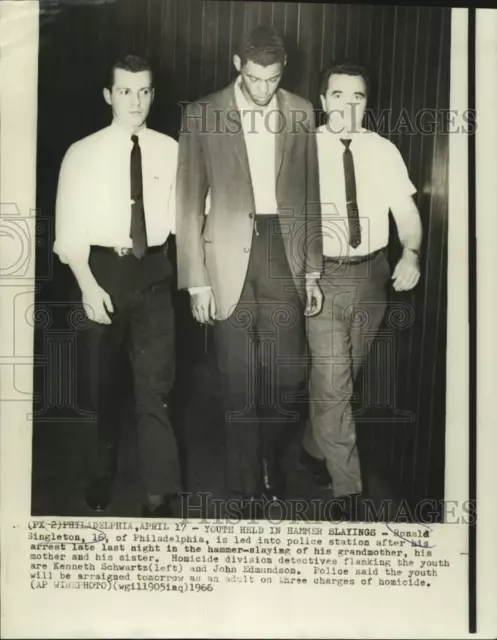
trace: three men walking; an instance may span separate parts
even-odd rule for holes
[[[388,140],[361,127],[370,84],[365,69],[348,62],[333,65],[325,74],[319,97],[328,122],[315,131],[312,103],[279,87],[287,61],[283,40],[274,29],[260,26],[245,36],[232,60],[239,76],[228,87],[187,105],[178,142],[145,127],[154,95],[152,71],[146,62],[131,55],[115,64],[103,96],[114,112],[112,125],[72,145],[64,158],[58,183],[55,251],[72,269],[91,322],[84,335],[92,360],[90,375],[98,429],[98,466],[86,495],[89,508],[103,511],[111,502],[118,436],[118,388],[116,383],[121,351],[126,348],[132,365],[142,477],[146,488],[145,516],[171,516],[171,499],[180,489],[178,452],[168,410],[169,394],[174,382],[174,318],[171,300],[172,269],[166,256],[167,238],[176,232],[179,288],[189,291],[192,314],[200,324],[211,324],[222,385],[227,448],[226,475],[229,496],[246,503],[262,495],[271,501],[285,496],[285,475],[280,464],[288,442],[301,422],[299,394],[304,388],[309,355],[311,359],[310,409],[300,462],[321,486],[331,487],[335,498],[363,492],[354,422],[350,402],[355,381],[385,313],[390,269],[384,252],[388,242],[388,215],[391,210],[405,251],[392,276],[397,291],[412,289],[419,282],[420,217],[411,195],[415,192],[400,153]],[[368,339],[352,319],[358,311],[366,314]]]

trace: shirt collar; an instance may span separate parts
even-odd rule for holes
[[[276,110],[278,107],[277,93],[276,91],[270,102],[265,107],[261,107],[257,105],[253,105],[249,103],[245,97],[241,88],[242,78],[240,74],[236,79],[234,84],[235,100],[237,106],[239,111],[243,111],[252,110],[261,112],[265,113],[272,110]]]
[[[115,120],[114,118],[110,127],[113,134],[124,140],[125,139],[131,141],[132,134],[126,129]],[[146,123],[144,123],[140,129],[134,134],[141,138],[147,129]]]
[[[339,132],[335,131],[327,123],[319,127],[319,132],[325,135],[329,139],[342,146],[341,139],[345,139],[345,136]],[[360,127],[359,129],[350,136],[351,143],[351,147],[356,145],[359,141],[363,139],[363,134],[370,133],[370,131],[364,127]]]

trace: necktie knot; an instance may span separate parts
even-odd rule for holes
[[[349,149],[351,143],[351,139],[340,139],[340,140],[347,150]]]
[[[137,135],[133,135],[132,134],[131,139],[134,145],[138,145],[138,142],[139,140]]]

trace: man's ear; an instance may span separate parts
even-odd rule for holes
[[[241,59],[239,55],[237,54],[236,53],[233,57],[233,63],[237,71],[240,72],[241,70],[242,65],[241,64]]]
[[[113,104],[112,103],[111,98],[111,93],[110,91],[106,86],[103,90],[103,94],[105,102],[109,105]]]
[[[327,108],[326,105],[326,100],[325,98],[321,93],[320,98],[320,99],[323,111],[326,113]]]
[[[151,104],[152,104],[155,98],[155,88],[152,88],[151,91]]]

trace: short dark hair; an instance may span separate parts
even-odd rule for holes
[[[242,66],[249,60],[259,65],[266,67],[272,64],[279,63],[284,64],[286,53],[283,39],[276,30],[270,27],[260,25],[250,31],[244,34],[241,39],[236,52],[240,58]]]
[[[349,60],[335,61],[323,72],[320,91],[320,95],[325,96],[328,90],[330,77],[335,74],[354,76],[359,76],[363,78],[366,86],[366,94],[369,94],[370,84],[370,80],[367,68],[363,65],[354,61]]]
[[[150,64],[146,59],[135,55],[128,55],[116,59],[109,69],[107,75],[105,82],[105,87],[111,90],[114,83],[116,69],[122,69],[134,73],[145,71],[149,71],[151,78],[151,82],[153,85],[153,72]]]

